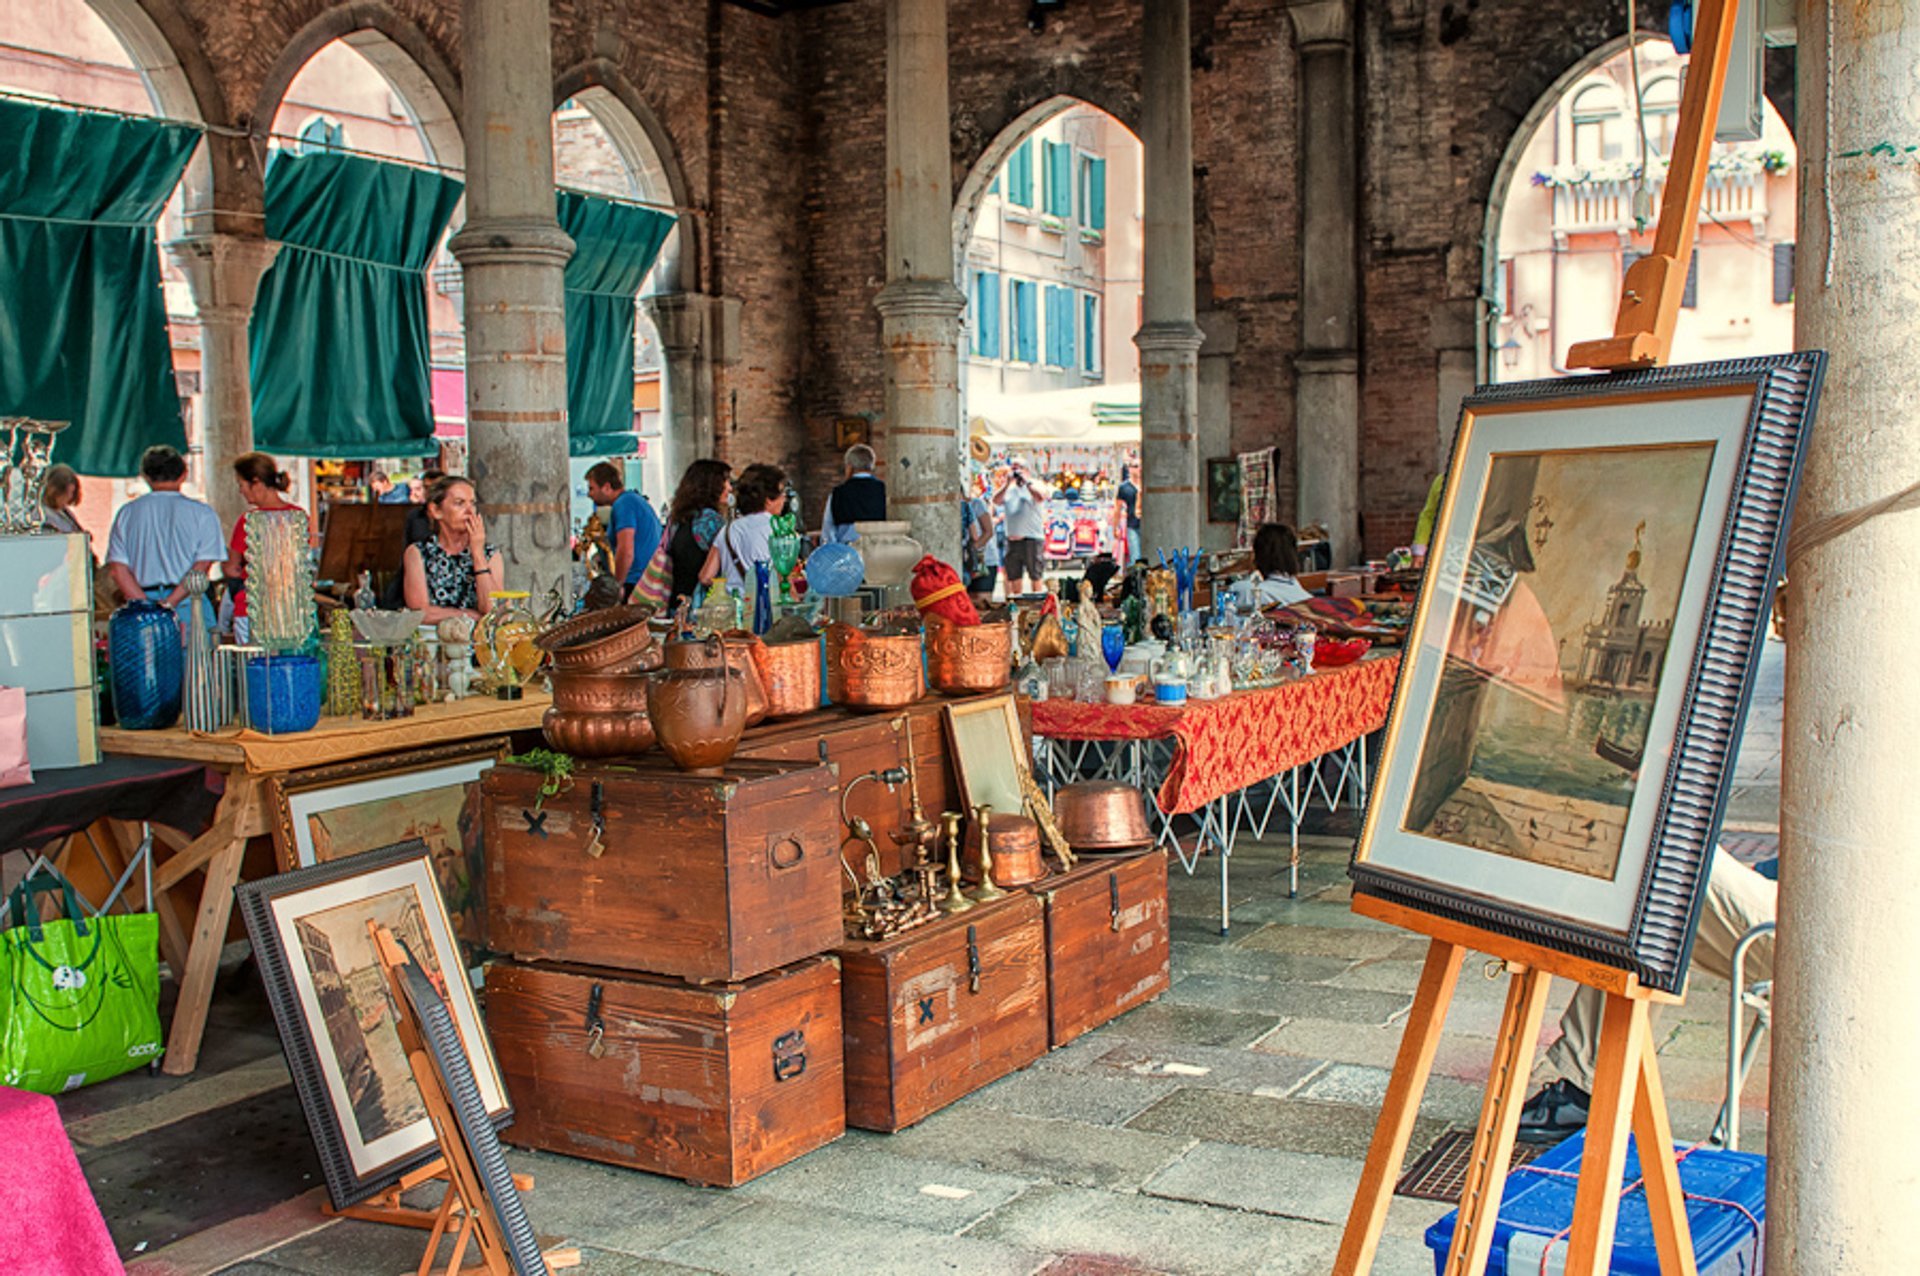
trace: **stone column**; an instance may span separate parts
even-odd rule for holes
[[[1144,0],[1141,129],[1145,210],[1142,326],[1133,339],[1140,353],[1141,403],[1142,549],[1151,561],[1161,549],[1199,545],[1202,522],[1198,436],[1198,354],[1203,338],[1196,319],[1191,104],[1191,38],[1188,0]]]
[[[556,221],[551,134],[552,80],[548,0],[465,0],[462,6],[463,126],[467,157],[466,222],[449,244],[463,269],[469,469],[481,495],[490,538],[504,556],[509,588],[529,590],[536,610],[553,587],[570,596],[571,571],[563,269],[574,247]]]
[[[716,439],[714,366],[718,361],[718,337],[714,298],[698,293],[667,293],[642,299],[659,336],[664,370],[666,421],[664,431],[666,446],[665,467],[669,496],[680,475],[694,459],[715,456]]]
[[[246,507],[231,479],[230,466],[235,459],[252,449],[249,325],[259,282],[277,252],[278,245],[266,239],[218,232],[183,237],[165,245],[171,261],[185,274],[201,326],[202,411],[198,425],[206,496],[227,529],[244,514]]]
[[[1326,525],[1336,567],[1361,558],[1359,522],[1359,437],[1357,197],[1352,17],[1349,0],[1309,0],[1290,7],[1298,49],[1300,254],[1301,351],[1296,358],[1296,519]]]
[[[954,565],[959,562],[959,318],[965,298],[953,282],[952,203],[946,0],[887,0],[887,163],[886,282],[877,299],[886,363],[885,402],[889,515],[912,523],[912,533],[928,552]]]
[[[1198,325],[1204,337],[1197,358],[1197,460],[1233,455],[1231,409],[1231,364],[1237,349],[1237,317],[1229,310],[1212,310],[1198,313]],[[1212,522],[1203,506],[1200,512],[1199,543],[1208,550],[1224,550],[1234,547],[1238,533],[1237,524]],[[1200,499],[1207,497],[1203,487]]]
[[[1911,867],[1913,723],[1920,717],[1920,684],[1904,627],[1862,620],[1903,614],[1920,510],[1877,516],[1790,562],[1778,943],[1775,960],[1766,1270],[1784,1273],[1905,1271],[1912,1269],[1912,1243],[1903,1231],[1920,1196],[1911,1140],[1920,1127],[1920,1036],[1912,1026],[1915,990],[1920,984],[1920,880]],[[1904,157],[1858,153],[1885,138],[1899,146],[1920,137],[1920,14],[1910,5],[1860,5],[1804,0],[1798,5],[1802,86],[1825,86],[1800,95],[1799,249],[1796,255],[1796,346],[1828,350],[1830,360],[1794,519],[1798,529],[1908,490],[1920,479],[1920,385],[1904,373],[1920,335],[1920,169]]]

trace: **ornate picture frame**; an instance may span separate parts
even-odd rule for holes
[[[447,913],[440,897],[429,848],[417,840],[239,885],[236,900],[263,978],[293,1080],[316,1144],[330,1196],[339,1209],[373,1196],[434,1155],[435,1136],[398,1040],[385,978],[370,943],[367,922],[380,921],[401,936],[445,999],[464,1042],[490,1119],[501,1126],[512,1113]]]
[[[1025,798],[1022,777],[1031,770],[1026,743],[1013,697],[1001,694],[944,706],[943,717],[961,800],[970,819],[974,808],[985,803],[997,814],[1022,814]]]
[[[1825,364],[1821,353],[1796,354],[1481,388],[1466,400],[1361,838],[1349,869],[1357,891],[1632,972],[1648,988],[1681,988],[1784,548],[1786,525]]]

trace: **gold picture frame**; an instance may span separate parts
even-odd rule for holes
[[[1024,779],[1030,770],[1025,741],[1013,695],[1000,695],[943,705],[943,718],[961,799],[968,814],[984,803],[1000,814],[1020,814],[1024,808],[1025,794]]]

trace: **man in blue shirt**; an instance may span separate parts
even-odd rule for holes
[[[586,475],[588,495],[596,506],[610,506],[609,533],[614,552],[614,578],[621,582],[623,599],[629,594],[655,553],[662,535],[662,528],[657,514],[638,492],[625,490],[622,468],[609,460],[591,466]]]
[[[209,506],[181,493],[188,469],[184,457],[174,448],[162,445],[148,448],[141,459],[141,474],[151,491],[120,508],[111,525],[106,560],[110,574],[123,599],[147,598],[171,609],[187,594],[184,578],[193,572],[208,573],[227,558],[227,548],[218,517]]]

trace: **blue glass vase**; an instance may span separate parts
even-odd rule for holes
[[[1126,646],[1125,631],[1120,623],[1112,623],[1104,626],[1101,633],[1101,642],[1102,654],[1109,666],[1110,671],[1116,672]]]
[[[182,705],[183,649],[178,624],[172,611],[149,601],[137,600],[120,607],[109,621],[109,655],[115,710],[119,726],[137,730],[162,729],[172,726],[179,717]]]
[[[305,655],[254,656],[246,665],[248,704],[253,728],[269,734],[297,733],[312,729],[319,721],[322,699],[322,681],[318,658]]]

